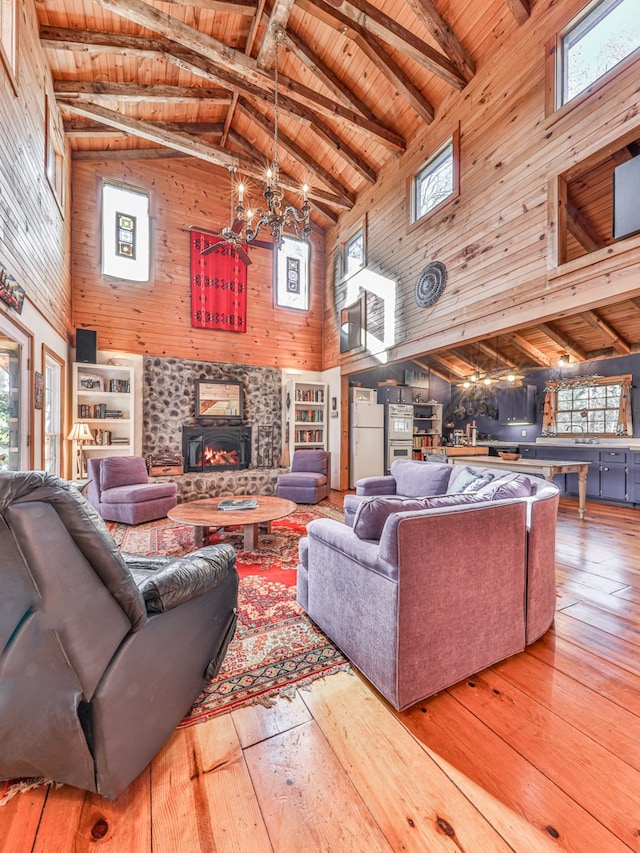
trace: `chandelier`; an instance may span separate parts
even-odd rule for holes
[[[310,205],[308,199],[308,187],[305,183],[302,188],[303,196],[303,204],[299,209],[292,205],[284,205],[284,193],[279,184],[279,162],[278,157],[279,127],[278,123],[279,119],[278,90],[279,85],[278,68],[278,47],[285,41],[285,30],[280,26],[274,24],[274,35],[276,44],[274,70],[274,120],[273,161],[266,171],[263,194],[267,207],[256,210],[257,220],[253,226],[253,211],[244,208],[244,195],[245,187],[243,183],[238,184],[238,201],[235,209],[237,216],[245,225],[243,235],[247,243],[257,238],[261,228],[268,225],[271,229],[274,241],[279,248],[282,244],[285,230],[295,231],[296,236],[308,240],[311,232],[310,219]]]

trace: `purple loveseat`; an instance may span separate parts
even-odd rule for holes
[[[88,475],[89,479],[86,496],[89,501],[104,519],[133,525],[165,517],[170,509],[177,505],[177,484],[173,482],[149,482],[145,460],[140,456],[114,456],[100,459],[96,458],[88,458]]]
[[[406,497],[395,495],[361,496],[350,525],[323,518],[308,523],[308,535],[301,540],[298,573],[298,601],[317,625],[325,632],[397,710],[409,706],[525,648],[550,628],[555,610],[555,533],[559,495],[558,486],[533,476],[472,467],[406,461],[401,464],[424,466],[424,470],[402,471],[396,482],[410,488],[404,477],[421,478],[426,488],[441,490],[428,497]],[[458,491],[448,491],[459,477]],[[389,478],[376,478],[390,486]]]

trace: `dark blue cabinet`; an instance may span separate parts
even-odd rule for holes
[[[532,385],[523,385],[523,386],[498,390],[497,395],[499,423],[505,425],[536,424],[536,387]]]

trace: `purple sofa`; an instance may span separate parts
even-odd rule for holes
[[[88,458],[88,483],[86,495],[88,500],[104,519],[133,525],[165,517],[170,509],[177,505],[177,484],[173,482],[149,482],[145,460],[140,456],[114,456],[100,459],[96,458]]]
[[[315,504],[329,495],[331,489],[330,482],[330,464],[331,454],[327,451],[315,449],[304,449],[294,451],[290,472],[279,476],[276,488],[276,496],[304,504]]]
[[[397,484],[409,490],[419,479],[432,496],[362,495],[348,525],[324,517],[308,523],[308,535],[300,541],[297,599],[309,615],[396,709],[403,709],[525,648],[549,629],[555,613],[555,532],[560,489],[552,483],[528,475],[463,466],[405,461],[399,465],[420,466],[421,470],[394,471]]]

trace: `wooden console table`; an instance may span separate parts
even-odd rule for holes
[[[519,459],[515,461],[490,456],[479,459],[477,464],[486,467],[503,468],[507,470],[541,476],[550,481],[558,474],[578,473],[578,511],[580,519],[584,519],[586,499],[586,483],[588,468],[591,462],[535,459]],[[464,464],[469,465],[469,458],[451,458],[451,464]]]

